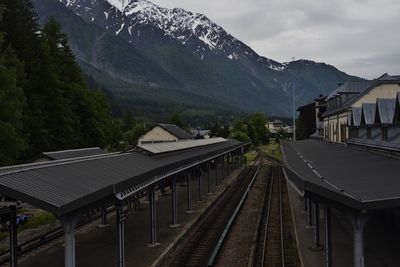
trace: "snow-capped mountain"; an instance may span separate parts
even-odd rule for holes
[[[260,56],[249,47],[228,33],[221,27],[202,14],[190,12],[180,8],[175,8],[171,9],[158,6],[146,0],[59,0],[72,9],[79,15],[91,20],[93,23],[98,23],[115,32],[115,35],[120,35],[132,42],[136,42],[140,37],[142,27],[147,26],[155,27],[160,30],[166,35],[178,41],[201,59],[217,55],[221,55],[233,61],[238,60],[243,62],[252,61],[256,64],[277,71],[283,71],[286,65]],[[104,10],[103,13],[98,14],[96,6],[102,5]]]
[[[256,111],[263,111],[269,114],[289,115],[290,109],[292,81],[296,78],[296,97],[299,104],[307,102],[317,95],[331,91],[341,82],[354,78],[326,64],[305,60],[300,60],[288,63],[280,63],[259,55],[244,43],[230,34],[204,15],[195,13],[178,8],[170,9],[161,7],[146,0],[32,0],[43,24],[51,15],[59,21],[63,29],[68,35],[70,44],[82,69],[100,83],[123,97],[125,102],[127,98],[136,99],[141,98],[143,103],[152,100],[157,107],[164,103],[193,106],[203,105],[223,107],[229,106],[239,110]],[[137,100],[131,106],[136,107]]]

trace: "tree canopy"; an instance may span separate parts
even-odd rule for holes
[[[40,29],[31,3],[27,0],[0,0],[1,13],[0,22],[0,147],[0,165],[7,165],[27,160],[44,151],[58,150],[94,146],[104,147],[111,143],[115,132],[108,105],[104,95],[96,90],[89,90],[81,71],[68,44],[68,39],[55,19],[51,19]]]

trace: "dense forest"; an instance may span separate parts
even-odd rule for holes
[[[61,32],[60,27],[54,19],[49,20],[43,27],[39,28],[36,15],[29,0],[0,0],[0,148],[0,165],[7,165],[25,161],[44,151],[48,151],[93,146],[104,147],[113,143],[113,140],[119,140],[112,135],[120,133],[115,128],[105,96],[99,90],[89,90],[87,83],[77,64],[69,46],[67,36]]]

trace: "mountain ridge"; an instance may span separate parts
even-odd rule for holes
[[[349,76],[330,65],[309,61],[299,61],[280,63],[259,55],[248,46],[228,33],[221,27],[210,20],[206,16],[181,9],[169,9],[160,7],[146,0],[127,1],[119,9],[110,3],[121,3],[120,1],[104,0],[52,0],[59,1],[71,12],[82,19],[86,24],[99,27],[109,39],[93,46],[82,44],[82,35],[77,28],[72,29],[71,14],[60,23],[70,37],[71,46],[77,55],[78,61],[93,66],[94,70],[80,64],[86,72],[90,72],[113,91],[119,92],[121,88],[103,78],[109,75],[123,81],[124,92],[137,85],[162,89],[165,94],[172,89],[217,100],[224,106],[232,106],[245,111],[254,111],[258,110],[275,115],[289,115],[287,107],[291,101],[291,84],[295,75],[297,103],[304,103],[314,96],[331,91],[338,83],[359,77]],[[43,6],[51,0],[33,0],[43,21],[51,15],[58,16],[58,12]],[[87,55],[99,48],[103,49],[92,57]],[[97,38],[91,37],[90,42],[98,42]],[[93,74],[97,71],[106,73],[106,75]],[[121,61],[115,60],[116,57],[122,57]],[[84,56],[83,50],[89,50]],[[133,58],[130,53],[138,55]],[[141,66],[148,66],[144,70]]]

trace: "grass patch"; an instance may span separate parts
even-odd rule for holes
[[[257,152],[253,150],[248,151],[246,154],[245,152],[246,162],[248,162],[248,163],[252,161],[256,158],[257,155]]]
[[[52,214],[48,212],[42,212],[37,214],[36,214],[25,223],[18,228],[19,231],[23,231],[23,230],[36,228],[43,225],[52,224],[56,223],[57,220],[55,216]]]
[[[260,148],[263,152],[269,156],[270,156],[279,160],[282,160],[282,156],[281,152],[280,145],[279,143],[271,143],[266,145],[260,146]]]

